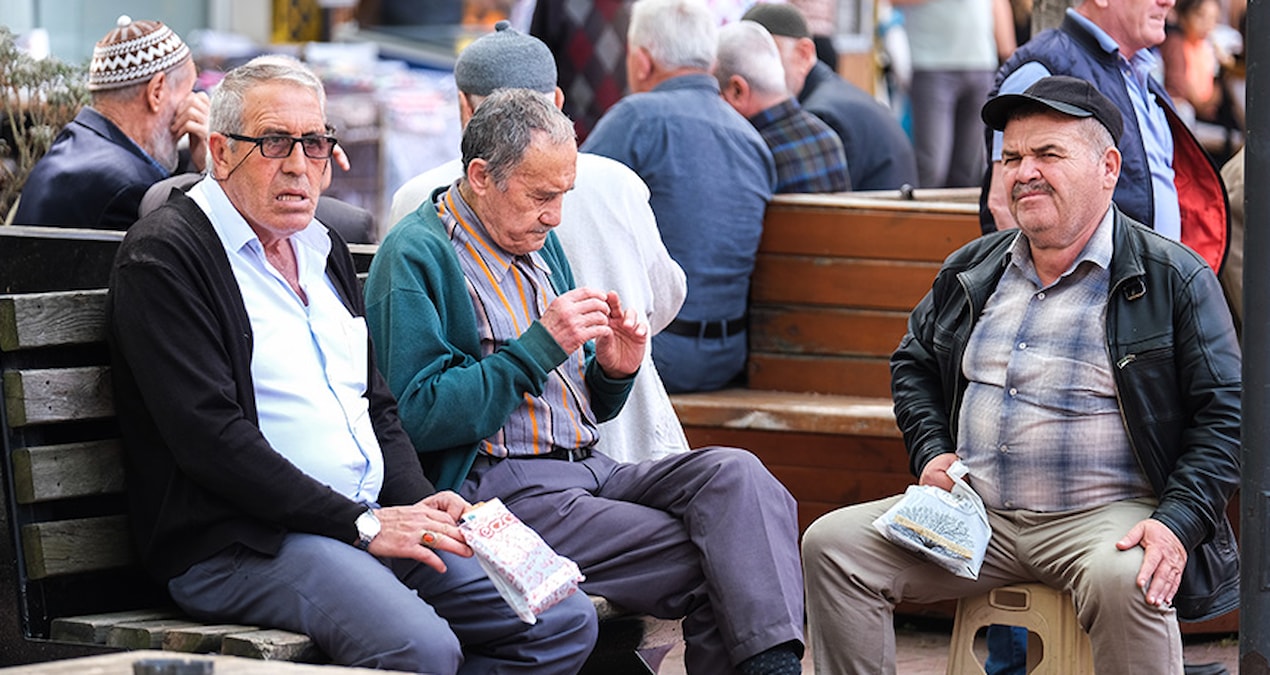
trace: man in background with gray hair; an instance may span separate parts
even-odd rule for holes
[[[752,21],[742,21],[722,27],[719,36],[718,57],[715,73],[724,100],[754,125],[772,150],[778,177],[776,193],[804,193],[841,192],[850,190],[850,179],[842,143],[837,135],[825,122],[805,111],[787,89],[780,54],[772,37],[762,25]]]
[[[668,390],[674,392],[720,389],[743,375],[747,354],[747,298],[766,206],[776,186],[776,169],[771,153],[758,131],[720,98],[719,86],[711,73],[718,42],[715,17],[701,0],[641,0],[634,4],[628,35],[627,72],[632,94],[620,101],[603,116],[580,149],[617,160],[631,168],[649,185],[652,208],[667,249],[688,275],[688,295],[678,317],[653,339],[652,356]]]
[[[572,190],[563,197],[560,228],[555,231],[579,283],[617,291],[625,305],[643,314],[654,335],[676,317],[687,291],[685,273],[666,251],[649,204],[649,189],[635,173],[619,162],[592,153],[578,153],[576,179]],[[507,22],[499,22],[494,32],[476,39],[460,53],[454,67],[461,124],[466,126],[477,106],[497,89],[522,88],[534,91],[559,108],[563,102],[553,55],[541,39],[513,30]],[[650,355],[646,355],[621,415],[601,424],[596,449],[619,461],[639,461],[689,450],[688,442]],[[409,180],[394,194],[389,221],[393,225],[419,208],[433,208],[432,193],[450,185],[463,175],[462,159],[456,159]]]
[[[139,204],[149,186],[182,170],[201,171],[205,161],[209,99],[205,93],[192,91],[197,73],[188,47],[170,28],[157,21],[137,20],[121,15],[116,26],[94,47],[88,86],[93,98],[62,131],[28,176],[13,221],[17,224],[124,230],[137,221]],[[190,167],[179,167],[178,142],[188,136]]]

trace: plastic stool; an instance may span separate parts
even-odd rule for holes
[[[1090,638],[1078,622],[1070,593],[1056,590],[1041,584],[1019,584],[1000,587],[983,595],[961,599],[958,604],[953,628],[947,674],[952,675],[984,675],[985,671],[973,651],[976,633],[985,626],[998,624],[1024,627],[1039,637],[1043,646],[1041,660],[1030,673],[1034,675],[1094,675]]]

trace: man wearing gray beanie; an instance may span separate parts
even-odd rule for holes
[[[579,283],[617,291],[626,305],[642,313],[655,334],[674,319],[687,293],[684,271],[667,253],[648,202],[650,192],[641,179],[623,164],[595,154],[578,153],[575,188],[564,197],[561,226],[555,230]],[[475,40],[460,54],[454,68],[461,122],[465,126],[482,99],[500,88],[524,88],[538,92],[561,108],[564,94],[556,84],[557,72],[553,55],[538,38],[516,31],[505,21],[497,23],[495,31]],[[654,459],[689,450],[688,443],[650,354],[646,357],[621,415],[601,425],[597,449],[616,460],[630,462]],[[419,208],[432,208],[432,193],[455,182],[463,173],[461,159],[455,159],[410,180],[394,193],[388,222],[392,225]]]

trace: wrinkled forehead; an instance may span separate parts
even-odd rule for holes
[[[275,81],[261,84],[246,90],[243,101],[243,121],[247,132],[252,134],[271,133],[325,133],[327,124],[321,101],[315,92],[298,84],[282,81]]]

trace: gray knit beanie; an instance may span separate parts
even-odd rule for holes
[[[761,2],[754,5],[742,16],[742,20],[749,20],[758,23],[768,30],[774,36],[780,36],[796,38],[810,38],[811,34],[805,19],[801,12],[793,5]]]
[[[557,71],[554,58],[548,47],[539,39],[514,30],[508,21],[498,21],[494,31],[475,40],[461,52],[455,64],[454,75],[458,89],[465,93],[485,97],[495,90],[503,88],[525,88],[551,94],[557,86]]]

